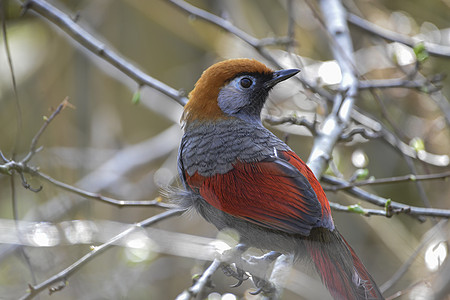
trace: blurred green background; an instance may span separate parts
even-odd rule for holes
[[[67,108],[53,121],[39,141],[44,148],[30,163],[57,180],[91,191],[123,200],[151,200],[160,195],[161,188],[176,183],[176,155],[181,132],[178,122],[183,108],[173,100],[147,87],[142,87],[140,102],[134,105],[131,98],[140,89],[136,83],[94,54],[84,49],[55,26],[29,10],[22,17],[18,1],[2,1],[6,10],[8,39],[17,83],[17,95],[21,113],[19,131],[17,106],[3,40],[0,49],[0,150],[10,159],[16,144],[17,157],[21,158],[27,153],[32,138],[55,107],[67,96],[75,109]],[[235,57],[261,58],[253,48],[223,30],[183,13],[165,1],[115,0],[77,1],[49,1],[76,19],[77,23],[149,75],[187,94],[206,67],[219,60]],[[41,192],[35,193],[22,188],[18,176],[15,182],[17,212],[20,220],[55,223],[60,235],[67,238],[48,247],[25,247],[37,283],[41,282],[68,266],[90,250],[90,245],[97,245],[123,230],[126,223],[133,224],[162,211],[158,208],[139,207],[119,208],[65,192],[46,182],[26,176],[32,187],[44,186]],[[182,248],[177,255],[147,251],[130,254],[129,247],[115,247],[95,259],[68,279],[68,286],[56,294],[41,293],[41,299],[173,299],[192,284],[192,276],[203,270],[207,262],[184,256]],[[417,248],[423,236],[438,220],[430,219],[423,223],[404,215],[386,218],[334,212],[335,222],[380,285],[387,281]],[[344,1],[349,10],[384,28],[450,46],[450,1]],[[401,133],[400,138],[407,144],[415,138],[424,142],[426,151],[440,155],[449,155],[449,126],[435,102],[427,95],[412,89],[389,89],[375,91],[384,104],[389,117]],[[287,1],[251,0],[193,1],[189,3],[230,20],[237,27],[258,38],[286,36],[288,28]],[[330,40],[316,16],[320,14],[315,2],[293,1],[292,17],[295,21],[295,46],[290,49],[303,60],[297,65],[311,81],[326,85],[318,70],[324,61],[331,61]],[[352,161],[352,156],[362,152],[366,158],[364,165],[375,178],[404,175],[411,172],[402,156],[381,140],[338,144],[333,153],[333,162],[347,179],[360,167]],[[402,58],[395,47],[350,25],[357,58],[357,65],[365,79],[397,78],[414,68],[407,60],[401,68]],[[272,95],[266,113],[277,115],[306,115],[311,121],[316,113],[320,121],[329,104],[292,81],[288,93],[278,89]],[[11,252],[13,243],[2,240],[0,252],[0,299],[15,299],[24,294],[33,277],[20,251]],[[428,243],[405,274],[384,296],[389,296],[400,290],[409,289],[401,299],[423,299],[423,283],[433,282],[437,273],[428,269],[424,259]],[[170,218],[154,227],[164,230],[215,238],[218,231],[196,215]],[[410,182],[367,187],[368,191],[404,204],[423,206],[416,184]],[[289,132],[289,145],[306,161],[314,139],[303,129],[290,126],[270,128],[282,138]],[[0,227],[4,234],[13,228],[13,208],[10,176],[0,175]],[[422,182],[427,196],[433,207],[450,209],[450,188],[446,180]],[[213,279],[218,293],[234,293],[237,299],[254,299],[245,291],[253,288],[249,282],[237,289],[228,288],[235,282],[218,271]],[[383,113],[375,97],[368,91],[360,91],[356,106],[383,120]],[[421,65],[420,72],[426,76],[448,72],[450,59],[431,57]],[[329,200],[347,205],[357,203],[365,207],[373,207],[345,194],[328,192]],[[283,63],[292,64],[285,45],[267,47]],[[415,161],[417,172],[423,174],[449,170],[448,166],[438,167]],[[84,241],[69,242],[64,221],[81,236],[94,235]],[[287,290],[282,299],[308,298],[308,292]],[[432,241],[448,241],[450,229],[446,226]],[[442,81],[442,94],[448,96],[450,92],[449,78]],[[296,268],[317,280],[311,266]],[[73,220],[89,221],[77,229]],[[142,151],[131,151],[137,145],[143,145]],[[319,284],[319,295],[328,295]],[[24,232],[37,232],[34,228],[24,228]],[[209,299],[221,299],[217,293]]]

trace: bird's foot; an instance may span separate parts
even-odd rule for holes
[[[251,256],[247,261],[252,264],[264,264],[268,265],[272,263],[274,261],[280,256],[282,255],[282,253],[274,251],[272,251],[270,252],[258,257],[254,256]]]
[[[261,293],[266,294],[271,294],[276,291],[276,289],[274,285],[268,281],[264,279],[254,276],[252,276],[252,280],[257,290],[253,292],[250,292],[250,294],[255,295],[257,295]]]
[[[262,292],[266,293],[270,293],[274,288],[272,284],[263,279],[270,267],[270,264],[278,258],[282,254],[278,252],[272,251],[261,256],[251,256],[243,259],[242,254],[249,248],[242,244],[240,244],[226,253],[226,261],[235,263],[222,265],[222,269],[225,275],[236,279],[239,281],[230,287],[238,287],[246,280],[250,278],[250,274],[257,290],[253,293],[256,295]]]
[[[275,251],[270,252],[258,257],[252,256],[246,261],[253,266],[258,266],[259,270],[264,270],[265,274],[270,267],[270,264],[274,262],[282,254]],[[256,276],[252,272],[252,280],[257,290],[253,292],[250,292],[250,294],[255,295],[262,293],[266,295],[272,294],[276,289],[274,285],[270,282],[266,280],[262,277]]]
[[[234,278],[238,280],[238,282],[230,286],[232,287],[236,287],[240,286],[243,282],[249,278],[249,277],[243,269],[239,267],[242,263],[242,255],[249,247],[244,244],[239,244],[232,249],[225,251],[223,255],[225,261],[235,262],[231,264],[226,264],[222,265],[222,269],[225,275]]]
[[[223,271],[226,276],[231,277],[232,277],[238,280],[238,282],[230,286],[233,287],[238,287],[246,280],[250,277],[245,271],[240,268],[236,267],[234,269],[232,265],[223,265],[222,268]]]

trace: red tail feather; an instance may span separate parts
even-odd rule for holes
[[[362,263],[352,249],[336,229],[332,231],[317,228],[312,230],[310,236],[306,242],[307,249],[323,282],[327,287],[334,299],[350,300],[371,299],[384,299],[373,279],[367,271]]]

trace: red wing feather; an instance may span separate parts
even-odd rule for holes
[[[272,158],[265,161],[250,163],[237,162],[232,170],[224,174],[219,174],[209,177],[204,177],[196,173],[192,176],[185,175],[187,182],[191,188],[199,192],[204,199],[211,205],[229,214],[269,228],[283,231],[289,233],[297,233],[307,236],[312,228],[322,226],[322,213],[323,209],[316,195],[315,190],[309,183],[302,171],[294,167],[283,159]],[[290,159],[297,164],[296,160]]]
[[[328,200],[320,184],[311,170],[298,156],[297,154],[291,151],[284,152],[280,152],[284,159],[285,159],[296,168],[305,176],[309,183],[312,187],[321,205],[322,209],[322,215],[324,219],[332,220],[331,215],[331,211]]]

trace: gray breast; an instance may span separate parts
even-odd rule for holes
[[[260,124],[251,124],[239,119],[231,118],[214,123],[191,124],[185,130],[180,149],[179,158],[180,166],[192,176],[196,171],[203,176],[210,176],[216,174],[224,174],[232,169],[232,164],[237,161],[248,162],[260,161],[274,154],[274,148],[278,151],[290,150],[288,146]]]

